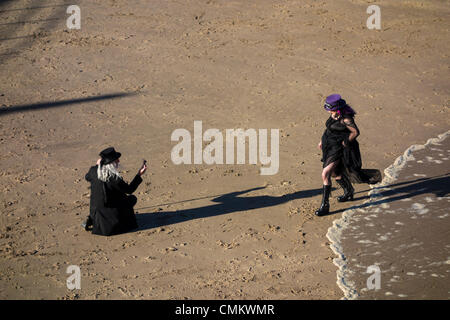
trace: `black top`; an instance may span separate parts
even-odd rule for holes
[[[322,148],[323,156],[321,161],[323,162],[323,168],[334,162],[338,164],[335,170],[335,174],[340,175],[344,174],[348,176],[352,182],[359,183],[367,183],[371,184],[381,182],[381,172],[376,169],[362,169],[362,161],[358,142],[355,138],[353,141],[349,141],[349,136],[351,132],[347,127],[352,127],[358,130],[353,116],[345,115],[338,119],[333,119],[331,116],[326,122],[326,128],[322,136]],[[343,141],[346,146],[344,147],[342,143]]]
[[[139,174],[136,175],[130,184],[128,184],[121,178],[116,177],[111,179],[107,182],[103,182],[97,178],[97,170],[98,166],[92,166],[84,178],[91,183],[91,206],[96,207],[121,207],[126,200],[128,194],[132,194],[137,188],[142,181],[142,179]]]
[[[133,201],[130,201],[128,194],[132,194],[137,188],[142,181],[141,175],[137,174],[129,185],[121,178],[112,178],[107,182],[103,182],[97,178],[97,170],[98,166],[92,166],[84,178],[91,183],[90,214],[93,221],[93,234],[110,235],[130,230],[137,227],[136,221],[133,208]]]
[[[322,159],[324,168],[333,162],[340,160],[343,156],[343,152],[344,148],[342,144],[344,140],[346,145],[350,145],[348,138],[351,132],[346,126],[354,126],[356,129],[356,125],[353,117],[347,115],[336,120],[330,116],[326,122],[326,129],[322,137],[322,145],[323,157]],[[343,122],[345,120],[347,124]]]

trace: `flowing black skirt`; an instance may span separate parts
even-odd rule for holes
[[[350,142],[348,140],[348,135],[333,135],[325,133],[322,137],[322,148],[323,156],[321,161],[323,162],[323,168],[336,161],[337,165],[335,172],[336,175],[346,174],[352,183],[363,183],[374,184],[380,182],[382,178],[381,172],[376,169],[362,169],[362,160],[358,141],[354,140]],[[346,148],[341,144],[345,140]]]

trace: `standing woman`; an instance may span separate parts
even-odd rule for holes
[[[359,145],[356,139],[360,133],[354,119],[356,113],[339,94],[332,94],[326,98],[324,109],[330,113],[330,116],[326,123],[326,129],[318,146],[322,151],[323,155],[322,159],[323,165],[322,177],[323,185],[323,196],[321,206],[314,214],[321,216],[329,213],[329,197],[331,193],[331,177],[334,177],[337,183],[341,186],[344,191],[343,195],[336,199],[340,202],[353,201],[354,189],[351,182],[362,183],[374,183],[378,182],[381,175],[378,170],[361,170],[362,163],[360,154]]]

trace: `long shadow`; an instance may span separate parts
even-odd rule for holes
[[[379,187],[375,187],[372,189],[360,190],[362,191],[355,192],[355,194],[360,193],[366,193],[372,190],[379,189],[387,187],[392,187],[401,185],[408,184],[425,180],[430,179],[426,177],[422,178],[418,178],[415,180],[399,182],[394,184]],[[443,176],[446,174],[442,175]]]
[[[248,211],[261,208],[265,208],[279,205],[293,200],[312,197],[320,195],[323,189],[315,189],[300,191],[280,196],[268,196],[238,197],[241,195],[252,191],[264,189],[266,187],[259,187],[225,194],[215,198],[211,201],[218,203],[206,206],[175,211],[168,211],[152,213],[145,213],[136,215],[139,227],[137,230],[133,230],[132,232],[140,231],[163,226],[179,223],[191,220],[217,216],[242,211]]]
[[[45,6],[38,6],[32,7],[18,8],[10,9],[0,10],[0,13],[7,12],[18,11],[29,10],[33,10],[47,8],[62,7],[66,7],[70,4],[66,3],[68,4],[57,4]],[[12,0],[0,0],[0,4],[3,2],[5,4],[8,2],[12,2]]]
[[[0,38],[0,42],[1,41],[15,40],[29,38],[37,37],[34,35],[28,35],[24,36],[20,36],[7,38]]]
[[[137,92],[125,92],[123,93],[118,93],[108,94],[90,97],[75,99],[68,99],[59,101],[51,102],[46,102],[31,104],[20,105],[0,108],[0,116],[12,113],[32,111],[66,106],[75,104],[93,102],[108,99],[112,99],[132,96],[137,94]]]
[[[0,23],[0,26],[14,25],[17,24],[32,24],[49,21],[53,21],[58,20],[62,21],[66,19],[58,18],[51,18],[49,19],[41,19],[37,20],[23,21],[17,21],[4,23]]]
[[[0,3],[0,9],[8,5],[8,4],[13,2],[13,0],[1,0]],[[0,13],[6,11],[10,11],[8,10],[1,10]]]
[[[449,174],[450,173],[445,174],[433,177],[428,177],[418,178],[414,180],[411,180],[399,182],[393,184],[377,187],[372,188],[374,189],[368,189],[355,192],[355,194],[359,194],[362,193],[367,194],[367,192],[379,189],[396,187],[409,184],[423,182],[421,181],[426,181],[433,178],[443,177]],[[354,201],[365,200],[371,198],[367,195],[358,198],[354,198]]]
[[[250,211],[256,209],[265,208],[279,205],[293,200],[313,197],[322,194],[322,189],[315,189],[299,191],[281,196],[268,196],[238,197],[241,195],[253,191],[264,189],[266,187],[259,187],[225,194],[215,198],[211,201],[218,203],[207,206],[180,210],[138,214],[136,215],[139,228],[130,232],[140,231],[179,223],[191,220],[212,217],[220,215],[243,211]],[[422,178],[407,182],[403,182],[387,186],[388,187],[399,186],[398,188],[392,189],[379,194],[377,197],[388,198],[381,200],[376,200],[372,202],[330,212],[330,215],[339,213],[349,209],[364,208],[377,205],[388,202],[393,202],[423,194],[433,194],[438,197],[446,197],[450,191],[450,176],[448,172],[446,175],[430,178]]]
[[[60,22],[62,17],[67,17],[66,11],[66,7],[71,4],[78,4],[78,1],[73,1],[73,3],[68,4],[61,1],[59,3],[47,4],[48,1],[41,1],[39,6],[27,8],[9,8],[9,6],[15,2],[11,0],[2,0],[0,3],[0,14],[11,14],[11,12],[15,11],[19,12],[18,16],[14,19],[17,21],[29,21],[34,17],[38,15],[41,11],[40,9],[49,8],[55,8],[54,12],[47,19],[41,20],[38,26],[39,31],[45,31],[50,32],[55,29]],[[12,47],[6,49],[7,51],[0,54],[0,63],[5,64],[10,59],[20,54],[24,49],[32,47],[33,43],[41,36],[24,37],[22,38],[16,33],[21,30],[24,24],[12,23],[10,24],[3,24],[0,33],[2,39],[9,39],[16,38],[20,41],[16,41]]]
[[[347,208],[334,211],[329,213],[329,215],[336,214],[351,209],[368,208],[366,207],[375,206],[384,203],[389,203],[424,194],[433,194],[437,197],[446,197],[450,191],[450,173],[447,173],[441,176],[426,178],[421,178],[416,180],[403,182],[386,186],[383,188],[391,188],[391,190],[387,190],[380,193],[375,196],[377,198],[385,198],[382,199]],[[397,188],[392,189],[395,185]]]

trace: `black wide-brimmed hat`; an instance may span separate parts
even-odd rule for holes
[[[114,151],[116,150],[112,147],[109,147],[100,152],[99,156],[100,155],[102,159],[102,164],[105,165],[111,163],[120,158],[121,154],[121,153]]]

